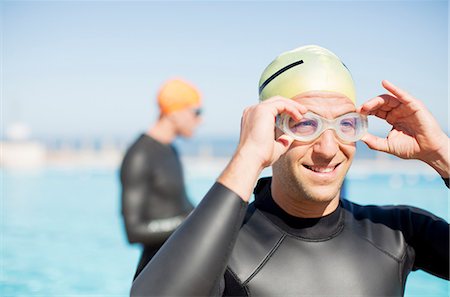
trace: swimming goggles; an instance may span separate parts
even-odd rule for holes
[[[360,140],[367,131],[368,127],[367,117],[355,112],[348,113],[331,120],[324,118],[312,112],[306,112],[298,122],[294,121],[291,117],[285,114],[279,115],[277,117],[276,124],[285,134],[289,135],[298,141],[305,142],[309,142],[318,138],[326,129],[333,129],[340,140],[346,143],[351,143]]]

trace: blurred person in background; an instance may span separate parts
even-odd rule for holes
[[[193,134],[201,121],[201,95],[198,89],[190,83],[182,79],[170,79],[162,85],[157,96],[160,114],[158,120],[130,146],[125,155],[120,170],[120,179],[122,187],[122,210],[127,238],[130,243],[139,243],[144,247],[134,278],[138,275],[166,240],[192,210],[193,206],[188,199],[185,187],[181,162],[173,141],[178,137],[190,138]]]
[[[176,231],[133,283],[130,296],[403,296],[408,273],[420,269],[444,279],[449,279],[449,223],[424,210],[409,206],[393,206],[359,205],[342,197],[340,190],[356,151],[356,141],[362,140],[372,149],[406,159],[419,159],[437,172],[448,187],[450,166],[450,140],[423,103],[387,80],[381,82],[387,93],[377,96],[357,107],[353,80],[347,68],[335,54],[319,46],[306,46],[280,54],[263,72],[259,85],[260,103],[247,108],[242,115],[240,140],[233,157],[210,190],[189,217]],[[393,127],[385,139],[367,132],[367,115],[375,116]],[[272,177],[257,180],[262,170],[272,165]],[[247,205],[254,187],[255,201]]]

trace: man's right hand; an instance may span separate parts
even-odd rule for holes
[[[241,121],[241,131],[239,144],[232,159],[224,171],[218,179],[218,181],[239,195],[243,200],[247,201],[250,197],[253,187],[262,170],[271,165],[283,154],[288,150],[293,141],[292,138],[284,134],[275,139],[275,121],[278,114],[286,113],[296,120],[300,120],[303,114],[307,112],[306,107],[292,100],[276,96],[245,109]]]

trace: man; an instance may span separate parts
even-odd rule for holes
[[[240,142],[232,159],[215,184],[187,220],[171,237],[134,283],[131,292],[133,296],[403,296],[407,274],[412,270],[421,269],[448,280],[449,225],[445,221],[422,210],[411,207],[394,207],[360,206],[340,197],[340,187],[355,155],[355,141],[362,139],[370,148],[392,154],[405,159],[419,159],[430,165],[448,184],[449,170],[449,139],[422,103],[388,81],[383,81],[383,87],[391,93],[378,96],[357,107],[352,79],[345,65],[331,51],[315,46],[307,46],[281,54],[265,69],[260,81],[260,104],[247,108],[242,117]],[[393,126],[386,140],[366,133],[366,115],[378,116]],[[272,165],[273,178],[260,180],[255,189],[255,202],[246,207],[252,188],[262,169]]]
[[[161,88],[158,95],[158,101],[160,112],[159,119],[131,145],[126,154],[121,167],[120,177],[122,185],[122,210],[127,236],[130,243],[139,243],[143,245],[143,252],[136,271],[135,278],[155,254],[164,242],[190,212],[193,208],[188,199],[185,189],[181,164],[177,152],[172,144],[176,137],[191,137],[201,120],[200,115],[201,99],[199,91],[191,84],[181,79],[173,79],[166,82]]]

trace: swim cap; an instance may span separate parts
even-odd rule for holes
[[[325,91],[336,92],[345,95],[356,104],[356,94],[353,80],[348,69],[336,55],[327,49],[314,45],[308,45],[280,54],[272,63],[268,65],[262,74],[259,83],[259,97],[261,101],[265,100],[276,95],[278,95],[288,98],[292,98],[297,95],[309,91]]]
[[[159,106],[162,114],[166,114],[192,106],[196,106],[200,104],[201,100],[201,95],[197,88],[191,84],[181,79],[171,79],[164,83],[160,89],[157,97]]]

